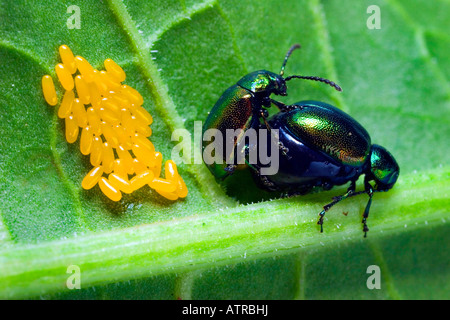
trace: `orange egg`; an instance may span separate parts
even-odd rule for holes
[[[163,197],[173,201],[187,196],[188,192],[187,186],[179,174],[176,164],[171,159],[165,162],[165,178],[160,177],[163,158],[149,139],[152,133],[150,126],[154,119],[143,105],[144,100],[141,94],[131,86],[122,83],[126,78],[126,72],[114,61],[108,58],[104,62],[105,70],[97,70],[83,57],[74,55],[68,45],[60,45],[59,50],[62,62],[54,66],[58,79],[65,91],[57,113],[59,118],[65,119],[65,136],[68,143],[75,143],[81,129],[80,152],[84,155],[89,155],[92,168],[82,181],[81,186],[85,189],[92,189],[97,183],[104,195],[113,201],[119,201],[122,197],[122,192],[129,194],[142,187],[148,185]],[[53,80],[49,75],[44,75],[41,81],[44,98],[48,104],[54,106],[58,104],[58,98]]]

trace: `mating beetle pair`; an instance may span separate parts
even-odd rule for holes
[[[365,193],[370,197],[362,217],[364,237],[368,232],[367,221],[374,192],[390,190],[396,182],[399,174],[399,167],[395,159],[384,147],[371,143],[371,138],[365,129],[349,115],[326,103],[317,101],[301,101],[288,106],[269,97],[273,94],[287,96],[286,82],[294,78],[318,81],[325,83],[340,91],[340,87],[332,81],[320,77],[300,76],[295,75],[284,78],[284,69],[291,53],[301,46],[293,45],[286,55],[279,75],[265,70],[255,71],[245,76],[224,92],[210,112],[203,126],[203,133],[210,129],[217,129],[225,136],[227,129],[240,129],[244,132],[250,129],[268,129],[269,135],[271,130],[278,129],[279,161],[279,170],[274,175],[265,175],[260,172],[264,165],[259,161],[251,164],[247,162],[243,167],[249,167],[258,186],[269,191],[282,191],[290,195],[309,193],[314,187],[321,187],[326,190],[350,182],[350,186],[345,194],[334,198],[332,202],[324,206],[319,215],[318,223],[323,233],[323,221],[325,213],[335,204],[347,198]],[[216,177],[224,179],[236,170],[236,156],[242,150],[235,150],[243,137],[237,137],[234,142],[235,149],[227,154],[223,153],[224,164],[213,163],[207,166]],[[364,174],[364,191],[355,192],[357,179]],[[256,146],[244,144],[246,149],[265,147],[268,139],[259,139]],[[269,118],[267,110],[273,103],[281,111]],[[211,142],[203,141],[203,150]],[[370,181],[375,181],[375,186],[371,185]]]

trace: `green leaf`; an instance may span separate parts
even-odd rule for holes
[[[347,1],[205,1],[84,1],[80,3],[81,29],[67,28],[69,2],[47,2],[6,1],[0,4],[0,195],[0,298],[220,299],[449,299],[450,272],[448,268],[450,168],[446,149],[450,135],[449,22],[450,4],[443,0],[431,3],[423,0]],[[314,99],[332,103],[354,117],[370,132],[373,142],[387,147],[395,156],[401,166],[400,180],[390,192],[375,194],[371,210],[368,239],[362,236],[361,215],[368,198],[361,196],[343,201],[327,213],[323,235],[316,224],[318,211],[333,197],[345,192],[345,185],[330,191],[283,199],[257,189],[247,172],[238,173],[219,186],[204,165],[180,163],[179,170],[190,190],[187,199],[170,203],[147,187],[112,204],[97,187],[88,191],[81,189],[81,180],[90,169],[89,159],[79,152],[79,144],[69,145],[64,139],[64,123],[56,116],[56,109],[45,104],[39,79],[46,73],[55,77],[54,66],[59,60],[57,49],[63,43],[101,69],[105,58],[112,58],[126,70],[128,83],[144,95],[144,106],[154,117],[152,141],[167,161],[176,142],[171,142],[172,130],[183,128],[194,134],[194,121],[202,121],[224,90],[246,73],[260,69],[278,71],[285,53],[292,43],[301,43],[303,48],[292,55],[286,69],[287,74],[317,75],[336,81],[344,90],[341,94],[321,84],[291,80],[285,102]],[[82,290],[69,290],[66,285],[69,265],[80,266]],[[381,13],[381,29],[367,28],[367,6],[377,4]],[[381,289],[369,290],[367,268],[374,264],[381,268]]]

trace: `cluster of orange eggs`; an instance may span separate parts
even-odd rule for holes
[[[142,105],[143,99],[139,92],[130,86],[122,84],[126,77],[124,70],[110,58],[104,61],[105,70],[100,71],[93,68],[87,60],[80,56],[75,57],[68,46],[62,44],[59,49],[62,62],[55,66],[56,75],[65,92],[58,110],[58,116],[65,119],[65,135],[68,142],[73,143],[77,140],[81,129],[80,150],[83,155],[90,155],[90,162],[94,168],[82,180],[82,188],[91,189],[98,183],[102,192],[113,201],[119,201],[122,197],[122,192],[131,193],[145,185],[149,186],[162,196],[170,200],[187,197],[188,190],[173,161],[169,160],[165,162],[165,178],[160,177],[162,166],[162,154],[156,151],[154,146],[148,138],[152,133],[150,126],[153,121],[152,117]],[[57,105],[58,99],[53,80],[48,74],[42,77],[43,94],[47,103],[53,106]]]

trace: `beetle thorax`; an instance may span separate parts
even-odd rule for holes
[[[262,93],[268,96],[273,93],[279,95],[279,94],[283,95],[286,91],[286,86],[283,77],[279,75],[269,71],[264,70],[260,70],[251,73],[241,78],[237,83],[240,86],[254,93]]]

